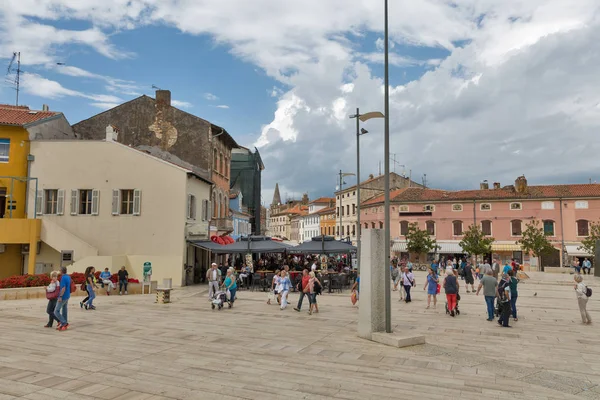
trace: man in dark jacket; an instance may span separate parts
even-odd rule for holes
[[[510,301],[511,297],[510,284],[510,278],[508,274],[503,274],[500,282],[498,286],[498,300],[500,304],[501,310],[500,317],[498,321],[498,324],[504,327],[509,327],[509,319],[511,311]]]

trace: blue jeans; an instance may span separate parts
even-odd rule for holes
[[[310,294],[306,293],[305,293],[302,291],[300,291],[300,295],[298,303],[296,308],[300,310],[301,309],[304,297],[307,296],[310,303]]]
[[[236,288],[233,288],[229,289],[230,293],[230,303],[232,304],[234,303],[237,290],[237,286]]]
[[[495,296],[485,296],[485,301],[487,306],[488,318],[489,319],[491,320],[494,319],[494,306]]]
[[[517,313],[516,304],[518,296],[519,295],[515,295],[511,297],[511,302],[510,300],[512,314],[513,318],[517,319]]]
[[[89,284],[87,286],[87,290],[89,298],[87,302],[88,307],[92,307],[93,305],[93,300],[95,299],[96,295],[93,289],[93,286]]]
[[[403,285],[406,293],[406,297],[405,301],[408,303],[409,302],[411,302],[411,298],[410,291],[412,287],[412,285]]]
[[[315,293],[311,293],[307,294],[309,301],[310,304],[316,304],[316,298],[317,294]]]
[[[124,286],[124,290],[127,291],[128,280],[119,280],[119,292],[122,292]]]
[[[54,311],[54,315],[61,325],[65,325],[68,324],[68,303],[69,299],[63,299],[57,301],[55,310]]]

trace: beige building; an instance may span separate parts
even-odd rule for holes
[[[41,244],[37,261],[45,270],[58,268],[61,264],[72,264],[70,271],[82,272],[88,266],[95,266],[98,271],[107,267],[114,273],[122,266],[126,266],[132,278],[142,279],[143,264],[150,261],[153,272],[152,279],[162,283],[162,279],[171,278],[175,287],[186,283],[184,265],[207,265],[209,253],[191,246],[186,241],[209,239],[210,203],[212,183],[202,171],[183,162],[166,161],[158,157],[116,142],[116,134],[108,127],[106,141],[31,141],[31,154],[36,158],[31,164],[31,175],[39,178],[38,192],[29,191],[31,205],[36,199],[38,218],[42,218]]]
[[[335,192],[335,202],[337,223],[336,224],[335,234],[338,239],[350,238],[353,244],[356,244],[358,232],[357,225],[357,186],[355,185]],[[369,178],[361,183],[360,190],[361,204],[367,200],[379,195],[383,192],[384,186],[384,175],[377,176],[369,175]],[[407,177],[399,175],[395,173],[390,173],[390,190],[411,187],[422,187],[422,185],[418,184]],[[341,227],[341,236],[340,233],[340,225]]]

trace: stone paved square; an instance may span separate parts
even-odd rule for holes
[[[73,298],[69,308],[70,330],[63,332],[46,329],[45,300],[1,301],[0,399],[104,399],[108,400],[183,399],[504,399],[600,399],[600,340],[597,325],[582,326],[569,276],[556,276],[532,273],[532,279],[521,283],[518,304],[520,317],[510,330],[485,320],[484,298],[462,292],[461,315],[455,318],[446,317],[442,298],[436,310],[425,310],[424,273],[417,273],[417,284],[411,305],[399,302],[397,292],[392,292],[394,330],[426,335],[427,345],[400,349],[362,340],[356,336],[358,309],[350,304],[349,293],[319,296],[320,314],[310,315],[292,310],[299,296],[293,293],[290,306],[282,312],[276,305],[267,306],[265,292],[240,291],[234,309],[211,310],[205,285],[174,290],[172,304],[154,304],[154,296],[99,296],[96,312],[79,309],[79,298]],[[591,297],[588,307],[594,320],[599,322],[600,308],[596,297]],[[600,282],[597,278],[588,278],[590,285],[596,288]]]

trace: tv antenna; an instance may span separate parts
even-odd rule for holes
[[[158,90],[162,90],[162,89],[153,84],[152,84],[151,88],[154,89]]]
[[[12,58],[8,66],[6,76],[9,77],[13,73],[17,74],[13,81],[11,77],[7,79],[11,85],[14,85],[16,90],[16,106],[20,105],[19,104],[20,79],[20,76],[23,71],[20,68],[20,52],[13,52]],[[14,67],[16,60],[16,70]]]

